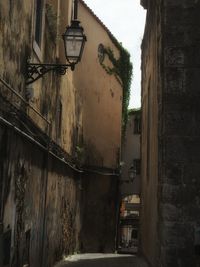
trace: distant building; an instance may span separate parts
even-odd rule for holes
[[[140,195],[140,180],[141,170],[140,147],[141,124],[141,109],[136,110],[132,109],[134,110],[129,111],[128,120],[126,128],[125,135],[122,142],[122,159],[121,165],[122,165],[121,169],[122,169],[121,173],[120,182],[120,193],[122,197],[135,194],[136,195]]]
[[[141,170],[140,163],[141,165],[140,156],[140,146],[141,124],[141,109],[135,110],[134,109],[129,111],[127,124],[126,128],[125,135],[122,142],[122,169],[119,184],[119,189],[121,204],[119,226],[119,251],[130,252],[137,252],[138,247],[139,225],[140,203],[140,178]]]

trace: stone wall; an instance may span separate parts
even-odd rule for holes
[[[200,170],[200,156],[198,147],[200,142],[199,133],[199,100],[200,68],[199,64],[200,26],[199,16],[200,10],[200,1],[167,1],[163,8],[163,19],[164,23],[163,32],[163,59],[164,75],[162,95],[163,104],[162,148],[163,154],[161,176],[161,185],[160,190],[161,194],[160,215],[163,221],[161,236],[161,258],[165,266],[195,266],[195,232],[198,227],[200,217],[199,214],[199,198],[200,182],[199,178]]]
[[[158,259],[158,251],[159,245],[158,230],[157,228],[159,219],[158,216],[158,144],[158,107],[160,84],[160,78],[159,76],[160,72],[161,50],[160,46],[161,32],[160,11],[159,0],[154,3],[151,0],[148,7],[146,27],[142,47],[142,122],[141,153],[142,162],[141,169],[141,229],[141,245],[143,252],[154,267]]]
[[[151,0],[148,4],[147,23],[143,43],[143,141],[142,145],[143,175],[143,193],[142,246],[143,252],[153,266],[171,267],[176,266],[197,266],[196,262],[199,256],[195,253],[195,244],[197,244],[197,234],[199,227],[199,192],[200,188],[199,177],[200,173],[199,136],[199,97],[200,71],[199,67],[200,23],[199,17],[200,11],[200,1],[175,1],[167,0],[165,1],[156,1],[153,5]],[[145,90],[148,86],[148,76],[154,71],[154,84],[149,84],[150,106],[148,111],[145,102]],[[145,172],[146,167],[145,161],[155,174],[149,176],[149,185],[145,180],[147,176]],[[152,132],[158,142],[156,147],[151,143]],[[150,140],[147,139],[149,126]],[[149,157],[146,149],[149,145]],[[157,154],[157,158],[151,154]],[[151,127],[153,122],[155,127]]]

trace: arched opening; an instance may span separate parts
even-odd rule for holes
[[[124,197],[124,198],[121,199],[120,207],[120,211],[118,229],[118,245],[117,243],[118,248],[117,248],[119,253],[137,253],[138,249],[139,226],[139,218],[140,200],[140,196],[135,194]]]

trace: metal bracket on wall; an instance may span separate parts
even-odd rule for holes
[[[64,75],[66,74],[66,70],[70,67],[72,71],[74,70],[75,66],[75,64],[47,64],[27,63],[27,78],[26,83],[27,85],[32,83],[39,79],[43,76],[50,71],[54,71],[55,72],[59,75]]]

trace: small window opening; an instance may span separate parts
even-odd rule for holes
[[[134,134],[140,134],[141,132],[141,122],[140,118],[137,118],[137,116],[134,120]]]
[[[36,3],[36,12],[35,29],[35,40],[39,47],[41,46],[41,42],[42,30],[42,0],[37,0]]]

